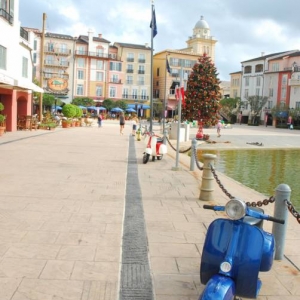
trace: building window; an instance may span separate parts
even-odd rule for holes
[[[115,98],[116,96],[116,88],[114,87],[110,87],[109,93],[110,97]]]
[[[22,60],[22,77],[27,78],[28,78],[28,58],[23,57]]]
[[[84,58],[78,58],[77,61],[77,66],[83,68],[85,67],[85,62]]]
[[[263,64],[259,64],[255,66],[255,73],[263,72]]]
[[[237,90],[233,90],[233,98],[236,98],[237,96]]]
[[[256,88],[256,96],[259,96],[260,94],[260,88]]]
[[[37,61],[37,53],[33,53],[33,63],[36,63]]]
[[[272,109],[273,107],[273,102],[272,101],[268,101],[267,104],[267,109]]]
[[[138,74],[145,74],[145,66],[143,65],[139,65]]]
[[[102,83],[103,79],[103,72],[96,72],[96,79],[97,81],[101,81]]]
[[[111,82],[115,83],[119,83],[119,76],[117,74],[113,74],[111,80]]]
[[[127,67],[127,73],[133,73],[134,72],[133,65],[132,64],[128,64]]]
[[[272,63],[271,67],[271,71],[273,71],[274,73],[274,71],[278,72],[279,70],[279,63]]]
[[[244,97],[247,98],[248,98],[249,92],[249,90],[247,89],[245,89]]]
[[[269,97],[273,97],[273,88],[269,88]]]
[[[82,70],[78,70],[77,73],[77,79],[84,79],[84,71]]]
[[[157,76],[159,77],[160,72],[160,68],[157,68]]]
[[[7,59],[6,55],[7,49],[4,47],[0,45],[0,69],[6,70]]]
[[[127,62],[134,62],[134,53],[127,53]]]
[[[244,74],[250,74],[252,71],[252,66],[245,66],[244,70]]]
[[[37,50],[37,40],[34,40],[34,50]]]
[[[285,101],[286,99],[286,87],[282,87],[281,90],[281,101]]]
[[[78,46],[77,54],[82,55],[86,54],[85,53],[85,47],[83,46]]]
[[[259,76],[257,77],[256,78],[256,86],[261,86],[261,77]]]
[[[300,109],[300,102],[298,101],[295,102],[296,108],[296,109]]]
[[[249,80],[250,78],[249,77],[245,77],[245,86],[249,86]]]
[[[147,100],[147,90],[146,89],[142,89],[141,92],[141,99],[143,100]]]
[[[145,83],[144,76],[139,76],[138,79],[138,84],[140,85],[144,85]]]
[[[96,63],[96,69],[99,70],[103,70],[103,61],[99,60],[97,60]]]
[[[96,86],[96,95],[97,97],[101,97],[102,95],[102,87],[100,86]]]
[[[122,71],[122,67],[121,63],[117,62],[110,62],[110,70],[113,71]]]
[[[128,99],[129,91],[128,93],[128,88],[124,88],[123,91],[123,96],[121,96],[125,99]]]
[[[145,63],[145,54],[139,54],[138,62],[141,63]]]
[[[137,99],[138,97],[138,90],[137,89],[133,89],[132,92],[132,97],[133,99]]]
[[[127,84],[133,84],[133,76],[127,76],[126,83]]]
[[[77,95],[83,95],[83,85],[82,84],[78,84],[77,87]]]
[[[282,85],[285,86],[287,85],[287,74],[284,74],[282,77]]]

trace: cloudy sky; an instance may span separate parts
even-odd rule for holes
[[[212,36],[218,40],[216,47],[216,66],[221,80],[230,80],[229,73],[238,71],[242,68],[240,62],[260,56],[262,52],[267,54],[289,50],[300,49],[300,19],[299,14],[300,0],[255,0],[251,1],[231,0],[154,0],[158,32],[154,40],[154,53],[167,49],[180,49],[186,47],[187,38],[192,35],[195,25],[202,15],[210,28]],[[112,42],[125,42],[139,44],[151,43],[151,32],[149,26],[151,18],[151,0],[19,0],[20,4],[19,18],[22,26],[42,29],[43,13],[47,14],[46,28],[48,32],[68,34],[72,36],[86,35],[91,28],[95,36],[102,32],[102,37]]]

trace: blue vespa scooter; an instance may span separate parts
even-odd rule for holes
[[[272,268],[275,246],[275,241],[273,235],[262,230],[262,220],[267,220],[284,224],[284,221],[272,217],[264,214],[262,209],[249,207],[242,201],[238,199],[232,199],[224,206],[216,206],[204,205],[203,208],[218,211],[225,211],[227,215],[230,219],[220,218],[213,221],[210,225],[208,229],[203,249],[201,261],[200,274],[201,284],[207,285],[198,300],[226,300],[239,299],[239,297],[252,298],[256,298],[260,290],[262,283],[258,277],[260,272],[267,272]]]

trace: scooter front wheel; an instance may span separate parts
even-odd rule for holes
[[[157,156],[157,160],[162,160],[163,156],[164,155],[159,155],[161,156]]]
[[[143,160],[143,164],[146,164],[149,160],[150,154],[144,153]]]

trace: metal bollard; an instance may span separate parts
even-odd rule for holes
[[[281,184],[276,187],[274,214],[275,219],[276,218],[285,220],[285,224],[273,223],[272,232],[274,236],[275,240],[275,260],[282,260],[284,256],[285,239],[287,227],[288,215],[288,209],[287,205],[284,200],[286,200],[290,201],[291,190],[289,186],[285,184]]]
[[[190,171],[194,171],[195,167],[195,158],[196,154],[195,151],[197,151],[197,141],[194,137],[194,139],[192,139],[192,143],[191,150],[192,148],[191,154],[190,167]]]
[[[211,171],[211,164],[213,167],[214,163],[215,158],[216,160],[216,155],[210,154],[204,154],[203,156],[204,160],[203,169],[202,180],[202,184],[201,186],[199,199],[204,201],[208,201],[213,200],[213,190],[214,192],[213,185],[214,179],[213,175]]]

